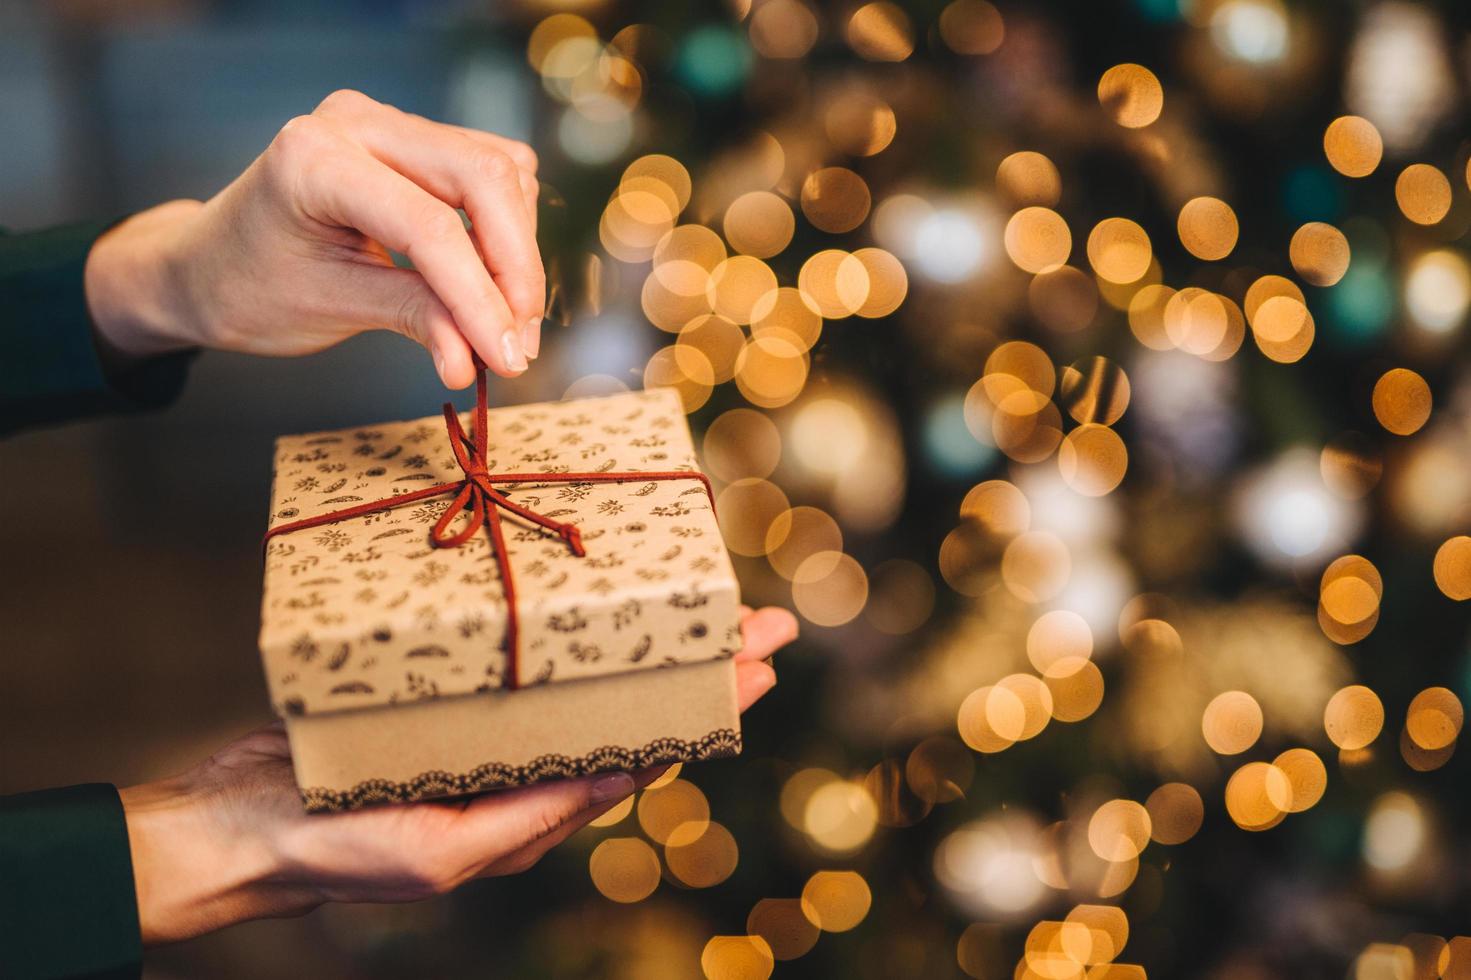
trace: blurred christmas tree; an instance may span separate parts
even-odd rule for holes
[[[1131,0],[1097,4],[873,3],[816,7],[800,0],[729,4],[579,4],[527,12],[526,57],[543,84],[544,222],[565,330],[548,343],[581,394],[654,384],[677,388],[692,416],[749,602],[790,604],[804,617],[805,639],[780,659],[781,686],[748,717],[744,757],[672,775],[579,836],[527,880],[469,890],[454,903],[485,947],[443,950],[443,973],[494,962],[515,976],[1131,977],[1471,976],[1465,777],[1455,750],[1471,675],[1471,432],[1466,98],[1471,18],[1464,4]]]

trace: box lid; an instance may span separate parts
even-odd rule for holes
[[[503,511],[504,533],[516,585],[520,683],[543,683],[730,657],[739,646],[738,586],[704,486],[698,479],[601,483],[554,482],[557,473],[624,471],[699,471],[679,397],[667,388],[588,399],[491,409],[487,417],[489,472],[546,473],[549,481],[496,485],[510,500],[579,529],[587,555],[575,557],[560,537]],[[274,705],[280,713],[302,714],[368,707],[503,687],[507,666],[505,593],[488,535],[482,530],[457,548],[434,548],[429,530],[453,502],[448,494],[271,538],[266,549],[260,647]],[[277,440],[270,523],[274,527],[465,477],[451,449],[444,418],[437,417],[281,438]]]

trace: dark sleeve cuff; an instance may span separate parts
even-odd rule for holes
[[[0,798],[0,975],[11,980],[38,978],[137,978],[141,972],[141,940],[128,834],[121,802],[115,787],[105,784],[88,784]]]
[[[115,221],[80,224],[17,235],[0,235],[0,435],[39,424],[55,423],[90,415],[159,407],[173,400],[182,388],[193,352],[174,354],[149,360],[124,374],[108,373],[95,346],[93,325],[85,297],[84,269],[92,245]]]

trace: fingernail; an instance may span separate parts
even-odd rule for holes
[[[632,777],[626,772],[616,772],[601,776],[595,779],[590,790],[590,799],[593,804],[599,804],[626,797],[634,791],[634,783]]]
[[[433,361],[437,372],[442,381],[446,380],[444,366],[444,357],[441,351],[436,348],[432,352]]]
[[[533,359],[537,357],[539,353],[541,317],[531,317],[521,327],[521,335],[522,345],[527,357]]]
[[[528,364],[524,352],[513,330],[505,330],[501,336],[501,345],[505,364],[511,370],[518,373],[527,370]]]

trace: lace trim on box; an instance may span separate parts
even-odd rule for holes
[[[301,794],[308,812],[348,810],[386,802],[404,802],[474,793],[491,789],[528,784],[552,778],[565,778],[618,769],[636,769],[658,764],[729,757],[740,753],[742,736],[733,729],[719,729],[693,741],[670,737],[657,739],[640,748],[603,746],[577,759],[558,754],[543,755],[520,767],[494,762],[483,764],[468,772],[456,774],[440,770],[429,771],[402,782],[377,779],[364,781],[344,791],[316,787],[303,789]]]

